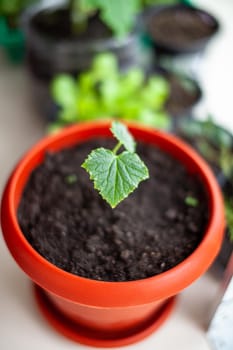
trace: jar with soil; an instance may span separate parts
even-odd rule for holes
[[[89,15],[83,29],[77,30],[72,22],[71,9],[67,7],[67,2],[60,0],[57,4],[42,3],[32,6],[26,10],[22,17],[22,25],[26,36],[27,64],[32,82],[32,89],[35,100],[40,100],[48,96],[47,92],[50,81],[56,74],[63,73],[67,73],[74,75],[88,69],[93,58],[96,54],[107,51],[113,52],[116,56],[122,69],[127,70],[128,67],[140,64],[140,60],[141,54],[138,33],[138,29],[132,24],[127,33],[126,29],[123,34],[119,35],[102,20],[103,16],[97,11]],[[68,2],[72,5],[72,0]],[[122,29],[125,24],[122,23]]]
[[[177,5],[163,6],[152,9],[146,17],[146,21],[145,25],[148,37],[154,45],[155,62],[160,65],[177,72],[182,72],[194,77],[198,77],[201,62],[204,51],[210,41],[218,31],[219,25],[215,17],[200,9],[182,4]]]
[[[212,269],[213,273],[220,277],[224,272],[232,252],[233,246],[232,239],[233,241],[233,187],[232,183],[233,173],[233,137],[231,132],[216,124],[211,119],[203,120],[195,120],[193,119],[188,121],[182,121],[179,124],[177,134],[199,152],[209,164],[213,171],[223,192],[224,200],[225,212],[227,223],[227,228],[225,232],[224,239],[219,254],[216,259]]]
[[[134,124],[128,124],[129,130],[137,141],[139,158],[127,134],[113,132],[120,142],[116,148],[111,136],[109,121],[78,124],[43,140],[29,151],[18,164],[9,180],[3,195],[1,219],[4,236],[10,251],[18,264],[35,283],[35,292],[39,307],[49,322],[60,332],[72,339],[85,344],[97,346],[119,346],[129,344],[143,338],[154,330],[166,319],[174,305],[175,296],[207,270],[219,251],[225,227],[223,205],[220,189],[209,167],[193,150],[176,137]],[[86,172],[80,167],[89,168],[90,176],[104,198],[112,198],[114,207],[119,197],[124,198],[125,191],[131,192],[131,187],[142,173],[137,164],[140,158],[149,169],[138,189],[115,208],[111,209],[93,188]],[[86,158],[91,149],[98,147],[98,154],[105,155],[100,162],[92,153]],[[135,162],[125,163],[125,156],[132,158]],[[108,183],[114,180],[117,185],[118,191]],[[127,149],[119,154],[122,144]],[[107,174],[107,182],[100,180]],[[106,191],[101,189],[104,183]]]
[[[169,70],[165,69],[161,67],[156,67],[158,68],[154,69],[155,73],[164,77],[167,81],[169,85],[169,95],[167,101],[165,105],[165,109],[169,115],[173,116],[173,130],[176,130],[182,122],[182,120],[188,119],[194,116],[195,112],[195,108],[201,103],[202,96],[202,92],[200,87],[197,82],[193,79],[189,78],[187,75],[175,73]]]
[[[228,180],[232,178],[233,172],[233,136],[229,131],[218,125],[210,118],[206,118],[208,119],[200,120],[193,119],[187,120],[182,120],[177,124],[176,134],[181,138],[187,142],[208,162],[214,173],[220,185],[223,189]]]

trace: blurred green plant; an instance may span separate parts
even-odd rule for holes
[[[152,5],[165,5],[179,3],[179,0],[115,0],[69,0],[69,5],[72,27],[74,33],[79,33],[85,31],[88,25],[88,21],[90,17],[97,13],[104,24],[113,32],[114,36],[120,37],[125,35],[129,33],[132,29],[135,23],[135,19],[137,15],[141,11],[145,8]]]
[[[225,198],[224,202],[225,206],[225,214],[226,216],[227,224],[229,235],[230,240],[233,242],[233,199],[231,196],[230,198],[226,197]]]
[[[89,18],[97,13],[104,24],[112,31],[115,36],[120,37],[125,35],[131,31],[135,23],[135,19],[138,13],[146,7],[150,5],[161,3],[161,2],[165,4],[177,2],[176,0],[122,0],[113,1],[109,0],[69,0],[68,3],[73,32],[78,33],[85,31],[88,25]],[[15,27],[18,23],[18,18],[21,12],[27,7],[38,0],[0,0],[0,16],[6,17],[9,23],[9,25]]]
[[[192,120],[184,121],[181,127],[181,135],[183,134],[186,139],[194,140],[194,145],[202,156],[211,163],[216,163],[222,171],[225,176],[229,179],[233,176],[233,139],[232,135],[225,130],[214,123],[212,118],[209,116],[206,120],[200,121]]]
[[[140,12],[142,4],[141,5],[141,0],[119,0],[115,1],[103,0],[69,0],[69,6],[73,31],[73,32],[78,33],[84,31],[88,25],[88,19],[95,14],[98,13],[100,18],[105,25],[112,31],[115,36],[120,37],[125,35],[131,31],[135,23],[135,19],[136,15]]]
[[[14,27],[18,25],[18,18],[21,13],[25,8],[33,3],[39,0],[0,0],[0,16],[2,16],[6,18],[10,26]]]
[[[146,6],[161,5],[165,5],[176,4],[182,2],[179,0],[142,0],[145,7]]]
[[[69,75],[63,74],[56,76],[52,82],[51,87],[51,93],[55,102],[60,108],[58,115],[58,120],[49,127],[50,131],[54,131],[68,124],[98,119],[111,118],[135,121],[157,128],[164,129],[169,129],[171,122],[170,118],[164,109],[165,104],[169,95],[169,84],[165,79],[158,75],[152,76],[147,80],[142,70],[138,68],[134,68],[125,73],[120,72],[115,55],[108,53],[103,53],[95,57],[90,70],[83,73],[76,79]]]

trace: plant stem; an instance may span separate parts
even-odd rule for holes
[[[118,142],[112,151],[115,155],[116,155],[118,151],[122,145],[122,143],[120,142]]]
[[[87,27],[87,24],[88,14],[83,11],[82,8],[82,0],[69,0],[69,7],[71,22],[72,29],[72,33],[76,34],[81,33],[85,31]]]

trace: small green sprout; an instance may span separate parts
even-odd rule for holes
[[[112,151],[101,147],[92,151],[82,165],[82,167],[90,174],[90,179],[94,181],[94,188],[98,190],[100,194],[108,203],[113,208],[115,207],[132,192],[137,188],[140,182],[149,178],[149,172],[145,164],[135,152],[136,144],[132,136],[129,132],[126,126],[118,121],[114,121],[112,124],[111,130],[118,142]],[[126,149],[120,153],[118,153],[122,146]]]
[[[69,174],[71,175],[67,175],[65,178],[65,182],[70,185],[71,185],[77,182],[77,175],[73,174]]]
[[[196,207],[197,207],[199,203],[198,199],[195,199],[197,198],[191,196],[187,196],[185,199],[185,204],[189,206]]]

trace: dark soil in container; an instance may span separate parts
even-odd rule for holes
[[[94,189],[87,173],[80,167],[89,152],[100,145],[112,148],[111,141],[97,140],[54,153],[47,154],[43,163],[32,173],[24,191],[18,210],[18,217],[21,228],[30,244],[46,259],[60,268],[77,275],[97,280],[114,281],[125,281],[141,279],[161,273],[177,265],[195,250],[200,242],[208,220],[208,211],[206,195],[200,182],[195,175],[187,174],[185,167],[165,153],[153,146],[138,144],[138,152],[149,168],[150,174],[150,179],[140,184],[138,189],[117,207],[112,210]],[[186,204],[185,200],[187,196],[195,197],[198,201],[197,207]]]
[[[69,10],[64,8],[60,8],[55,10],[53,8],[41,11],[36,15],[32,18],[31,23],[32,27],[38,32],[43,35],[52,39],[64,40],[77,38],[79,40],[83,41],[88,40],[92,40],[108,38],[112,36],[111,30],[107,28],[106,24],[103,24],[97,14],[89,19],[87,26],[84,31],[80,33],[76,33],[72,28],[71,18]]]
[[[209,16],[203,12],[188,8],[184,7],[177,7],[160,11],[160,12],[155,14],[155,15],[151,20],[149,26],[150,33],[155,41],[161,45],[175,47],[176,49],[180,48],[180,49],[188,47],[194,43],[202,40],[211,36],[216,30],[216,24],[214,20]]]
[[[170,92],[168,100],[165,107],[168,113],[174,116],[178,116],[187,111],[195,105],[199,100],[201,96],[201,92],[194,83],[188,80],[180,78],[174,74],[169,74],[165,76],[168,81],[170,85]]]

